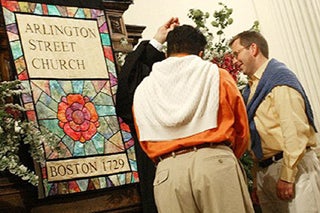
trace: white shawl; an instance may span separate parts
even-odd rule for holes
[[[219,105],[219,74],[218,67],[213,63],[206,61],[195,55],[189,55],[182,57],[170,57],[153,65],[151,74],[144,79],[135,91],[133,107],[136,123],[139,129],[140,137],[140,141],[154,141],[169,140],[186,137],[213,128],[217,127],[217,116]]]

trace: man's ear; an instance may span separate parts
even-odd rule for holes
[[[202,58],[204,55],[204,51],[200,51],[198,54],[198,56]]]
[[[257,56],[260,51],[260,50],[257,45],[258,44],[252,43],[250,46],[252,54],[255,56]]]

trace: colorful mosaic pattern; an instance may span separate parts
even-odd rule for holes
[[[59,139],[59,146],[62,151],[51,151],[48,147],[44,147],[47,161],[66,159],[79,159],[79,162],[87,156],[96,156],[111,155],[115,153],[124,153],[130,166],[130,170],[125,172],[86,178],[50,182],[47,178],[48,172],[45,165],[40,165],[42,173],[40,188],[44,197],[62,194],[66,194],[113,187],[138,182],[138,178],[133,140],[128,127],[121,119],[116,116],[114,104],[117,85],[116,69],[112,50],[110,37],[104,11],[95,9],[81,8],[12,1],[1,0],[7,33],[13,57],[18,79],[22,81],[25,88],[31,91],[30,95],[26,94],[21,98],[27,110],[27,118],[31,121],[35,121],[38,125],[46,127]],[[101,42],[108,72],[106,79],[99,79],[95,80],[89,79],[35,79],[29,78],[27,67],[15,17],[16,13],[34,14],[48,17],[52,16],[95,20],[98,24]]]

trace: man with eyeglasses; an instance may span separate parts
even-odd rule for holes
[[[286,67],[286,65],[274,59],[269,59],[268,46],[266,39],[258,32],[252,31],[245,31],[233,37],[229,44],[233,52],[234,60],[240,67],[243,73],[249,76],[249,83],[243,92],[243,96],[246,103],[251,135],[251,151],[253,152],[255,161],[254,173],[255,181],[255,188],[252,198],[255,203],[259,202],[263,212],[320,212],[320,163],[313,149],[316,145],[316,128],[314,123],[312,109],[302,85],[293,72]]]

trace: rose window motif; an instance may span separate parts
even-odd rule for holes
[[[58,113],[59,125],[69,137],[76,141],[79,141],[83,143],[90,140],[96,133],[99,126],[98,115],[95,108],[94,104],[90,100],[89,98],[80,94],[70,94],[65,97],[62,97],[60,102],[58,106]]]

